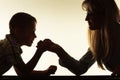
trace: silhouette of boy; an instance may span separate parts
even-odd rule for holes
[[[57,67],[55,66],[51,66],[47,69],[43,71],[35,71],[34,68],[36,65],[43,52],[46,51],[46,46],[44,46],[44,44],[40,43],[38,48],[37,46],[37,50],[35,54],[29,62],[25,64],[21,57],[22,51],[21,46],[25,45],[27,46],[31,46],[33,42],[34,38],[36,38],[35,29],[36,31],[36,24],[37,22],[35,18],[29,14],[23,12],[19,12],[12,16],[12,17],[9,23],[10,33],[11,34],[7,34],[5,39],[0,41],[0,75],[2,75],[7,71],[8,71],[13,65],[15,70],[18,75],[34,75],[43,76],[47,76],[51,74],[54,74],[55,70],[56,72]],[[29,57],[29,54],[28,55]]]

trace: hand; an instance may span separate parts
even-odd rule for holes
[[[55,53],[59,56],[58,57],[62,59],[63,58],[67,55],[68,55],[64,50],[62,47],[48,39],[45,39],[43,42],[47,44],[47,50]]]
[[[37,46],[38,50],[40,47],[40,50],[46,51],[46,50],[56,53],[60,58],[64,58],[65,54],[66,56],[67,54],[62,47],[57,44],[53,42],[49,39],[45,39],[44,41],[40,41]]]
[[[53,42],[49,39],[46,39],[43,41],[46,45],[47,43],[47,50],[53,52],[57,53],[58,51],[62,50],[62,47],[57,44]]]
[[[57,70],[57,66],[51,65],[47,70],[47,74],[50,75],[51,74],[55,74],[56,70]]]
[[[47,47],[49,47],[49,44],[44,41],[40,40],[37,44],[37,46],[36,46],[38,50],[42,51],[43,52],[47,50]]]

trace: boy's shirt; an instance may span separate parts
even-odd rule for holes
[[[21,61],[23,61],[21,57],[22,49],[21,50],[20,46],[18,46],[16,42],[12,36],[10,35],[6,35],[6,38],[5,39],[0,41],[0,74],[1,76],[12,67],[12,65],[19,63]]]

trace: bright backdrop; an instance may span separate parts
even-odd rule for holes
[[[30,59],[34,54],[36,50],[36,45],[39,40],[43,40],[46,38],[48,38],[62,46],[69,54],[77,60],[78,60],[86,53],[88,46],[87,35],[87,31],[88,25],[86,21],[85,20],[86,12],[82,10],[82,9],[81,5],[83,0],[0,0],[0,39],[3,39],[7,33],[8,35],[9,33],[9,29],[8,27],[9,21],[13,14],[17,13],[18,12],[25,12],[30,14],[36,17],[38,23],[37,24],[37,29],[36,31],[37,37],[31,47],[22,46],[23,52],[22,57],[26,64]],[[58,69],[57,70],[55,74],[52,76],[61,75],[75,75],[69,71],[69,70],[65,68],[60,66],[58,63],[58,57],[55,53],[49,52],[45,52],[40,59],[36,67],[35,66],[35,70],[43,70],[47,69],[50,65],[56,65]],[[107,70],[102,70],[99,68],[98,67],[96,63],[83,75],[109,75],[112,73]],[[3,75],[16,75],[15,71],[14,71],[13,67]],[[117,3],[120,8],[120,1],[116,0]]]

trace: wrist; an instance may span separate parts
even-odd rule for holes
[[[56,52],[59,58],[62,59],[66,56],[68,55],[65,50],[61,48],[62,49],[57,50]]]
[[[38,53],[39,52],[43,52],[48,51],[46,49],[42,48],[37,48]]]
[[[47,50],[37,48],[36,53],[43,55],[41,54],[43,53]]]

